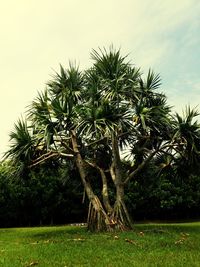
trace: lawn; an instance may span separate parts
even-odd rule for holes
[[[52,227],[18,228],[4,229],[0,229],[0,266],[7,267],[14,267],[21,266],[26,267],[31,266],[46,267],[50,266],[54,267],[75,266],[107,266],[111,267],[132,266],[136,267],[175,266],[188,266],[186,267],[200,266],[200,223],[184,223],[180,224],[137,224],[134,231],[119,233],[88,233],[84,227],[70,226]]]

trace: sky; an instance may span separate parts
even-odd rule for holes
[[[161,91],[167,95],[169,105],[174,106],[173,110],[181,113],[185,106],[189,104],[194,107],[200,104],[200,0],[194,0],[75,0],[0,0],[0,121],[1,125],[0,136],[0,158],[9,146],[9,134],[13,129],[13,124],[25,113],[26,108],[37,95],[37,92],[43,90],[47,81],[51,79],[51,75],[59,69],[59,63],[67,68],[69,60],[77,62],[82,70],[92,65],[90,54],[91,50],[104,47],[108,48],[112,43],[115,48],[120,48],[123,55],[128,55],[128,59],[146,74],[149,68],[160,74],[162,81]]]

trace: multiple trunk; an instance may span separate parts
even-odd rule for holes
[[[122,180],[122,171],[120,158],[118,148],[117,140],[116,136],[113,136],[113,161],[112,165],[110,169],[111,176],[116,189],[116,197],[114,205],[110,204],[108,189],[107,178],[105,174],[103,169],[95,165],[101,176],[102,180],[102,203],[98,196],[94,192],[92,188],[89,180],[87,176],[85,163],[80,153],[75,133],[76,132],[72,131],[72,144],[75,155],[76,162],[85,191],[89,200],[89,206],[87,222],[88,228],[91,231],[105,231],[122,230],[131,229],[132,225],[131,220],[126,207],[124,200],[124,184]]]
[[[123,176],[124,176],[121,164],[121,161],[119,152],[118,141],[117,137],[114,133],[112,136],[112,141],[113,161],[111,167],[111,176],[115,186],[116,190],[116,198],[114,206],[113,215],[114,220],[119,223],[122,230],[125,229],[131,229],[132,227],[132,223],[128,212],[124,201],[124,187]]]

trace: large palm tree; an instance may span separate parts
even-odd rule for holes
[[[29,158],[29,166],[34,166],[43,162],[51,157],[62,157],[74,160],[79,171],[81,180],[89,200],[88,225],[89,230],[96,230],[131,229],[132,223],[124,199],[124,190],[129,181],[135,177],[142,168],[161,150],[166,150],[168,145],[172,145],[168,132],[170,128],[169,111],[165,96],[155,91],[160,85],[160,78],[151,71],[147,74],[147,78],[143,80],[139,69],[127,62],[126,57],[122,57],[119,50],[112,49],[108,50],[92,51],[93,67],[82,73],[72,63],[66,71],[61,65],[60,70],[47,85],[47,89],[34,100],[28,111],[29,124],[34,133],[34,138],[24,138],[24,143],[16,142],[7,153],[15,159],[20,151],[28,155],[32,148],[40,150],[39,158],[32,157],[31,152]],[[102,186],[101,195],[97,195],[92,187],[90,175],[90,168],[94,168],[99,174]],[[134,164],[128,172],[124,169],[121,154],[129,149],[133,156]],[[109,192],[109,185],[111,180],[116,192],[114,203],[110,203]]]

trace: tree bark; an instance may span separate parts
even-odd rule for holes
[[[132,222],[127,209],[126,206],[124,199],[124,192],[123,173],[122,166],[119,152],[118,141],[116,134],[112,134],[112,144],[113,158],[113,162],[110,169],[111,175],[112,178],[116,188],[116,199],[112,215],[113,220],[115,220],[116,224],[120,225],[121,229],[125,230],[126,229],[132,229]]]
[[[111,206],[109,197],[108,188],[107,178],[102,168],[99,167],[100,175],[101,173],[102,183],[102,193],[103,203],[108,214],[108,215],[112,213],[113,209]]]
[[[89,162],[91,161],[86,161],[87,164],[93,167],[99,171],[101,176],[102,182],[102,191],[101,191],[102,193],[103,203],[106,210],[108,214],[112,214],[110,213],[114,210],[113,209],[110,203],[108,188],[107,178],[105,174],[104,170],[95,163]]]
[[[80,174],[81,180],[90,203],[89,204],[88,216],[87,221],[88,230],[93,231],[111,231],[112,227],[110,223],[110,219],[108,215],[104,209],[97,195],[95,195],[90,183],[87,178],[84,162],[80,153],[77,142],[76,135],[74,131],[72,131],[72,144],[75,155],[76,164]]]

